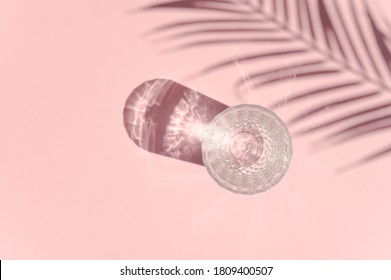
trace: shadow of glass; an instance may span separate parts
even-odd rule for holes
[[[171,80],[163,79],[154,79],[143,83],[134,89],[127,99],[123,113],[124,123],[127,132],[129,136],[140,148],[153,153],[201,165],[204,165],[202,159],[201,142],[205,129],[215,116],[227,108],[228,106]]]

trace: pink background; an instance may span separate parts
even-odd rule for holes
[[[232,82],[240,76],[238,69],[232,68],[186,81],[182,78],[214,61],[223,52],[233,56],[243,51],[232,45],[188,50],[181,52],[161,53],[166,43],[154,44],[155,37],[142,38],[141,34],[151,28],[188,14],[175,11],[129,14],[129,10],[151,1],[98,1],[4,0],[0,10],[0,225],[0,259],[346,259],[391,259],[391,211],[390,156],[341,175],[335,174],[336,167],[358,157],[357,153],[371,146],[389,142],[390,133],[358,140],[349,145],[318,152],[309,151],[312,138],[294,138],[294,154],[291,168],[282,182],[266,193],[251,196],[235,195],[219,187],[202,167],[145,152],[137,147],[128,137],[122,123],[123,105],[130,91],[143,81],[159,77],[171,78],[228,105],[244,103],[269,104],[273,94],[248,95],[242,100],[232,94]],[[285,119],[298,107],[290,107],[277,112]],[[384,7],[391,8],[391,3],[379,0]]]

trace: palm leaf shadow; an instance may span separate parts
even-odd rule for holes
[[[372,134],[390,130],[391,126],[389,111],[391,100],[387,100],[391,91],[391,60],[390,35],[385,33],[380,22],[381,18],[372,11],[365,0],[348,0],[347,5],[348,9],[342,9],[338,0],[260,0],[256,1],[246,0],[239,1],[229,0],[179,0],[163,2],[145,7],[141,10],[184,9],[196,12],[211,12],[212,17],[195,20],[184,20],[163,25],[149,31],[148,35],[164,34],[168,31],[178,33],[167,35],[166,40],[174,41],[191,38],[193,40],[177,44],[173,50],[181,50],[192,47],[231,43],[242,44],[262,44],[267,41],[269,47],[260,52],[242,55],[235,61],[243,64],[261,62],[265,59],[272,58],[277,60],[300,55],[305,57],[300,64],[287,66],[283,64],[267,70],[261,63],[259,70],[248,75],[254,89],[260,89],[270,84],[283,82],[290,79],[292,71],[296,71],[295,80],[333,77],[333,82],[321,83],[315,87],[307,87],[303,92],[294,92],[291,96],[282,98],[271,105],[272,110],[283,106],[292,106],[296,103],[306,100],[317,102],[317,97],[324,96],[330,97],[330,101],[323,101],[314,105],[292,117],[288,122],[290,126],[301,124],[307,117],[331,108],[335,112],[340,108],[349,109],[347,113],[339,117],[300,130],[294,135],[299,136],[334,130],[321,140],[330,146],[339,144]],[[360,160],[347,166],[354,167],[391,154],[391,147],[377,147],[372,154],[362,156]],[[219,61],[197,72],[194,76],[202,75],[234,65],[232,58]],[[224,35],[223,39],[202,39],[203,34],[217,34]],[[246,81],[238,80],[233,86],[239,92],[245,85]],[[347,79],[341,73],[349,73],[353,78]],[[383,21],[383,27],[389,28],[389,22]],[[343,129],[335,130],[337,126],[344,125]],[[362,108],[357,109],[357,104],[361,104]],[[301,43],[302,47],[298,47],[296,43]],[[310,57],[316,53],[317,58]],[[245,36],[237,37],[238,33]],[[349,93],[341,93],[342,90]]]

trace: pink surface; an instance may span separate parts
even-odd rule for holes
[[[232,68],[186,81],[182,78],[200,69],[223,52],[233,56],[243,51],[233,45],[188,50],[162,54],[152,38],[141,38],[141,33],[187,13],[175,11],[128,14],[128,10],[148,1],[59,1],[39,0],[35,1],[5,0],[0,11],[0,171],[0,259],[267,259],[391,259],[391,198],[390,156],[340,175],[336,174],[335,169],[372,145],[389,142],[390,133],[358,140],[350,144],[319,152],[311,152],[311,138],[294,138],[294,154],[290,170],[281,183],[265,193],[252,196],[235,195],[218,186],[203,167],[148,153],[138,148],[128,137],[122,123],[122,112],[125,100],[132,89],[144,81],[159,77],[170,78],[230,106],[242,103],[270,104],[274,94],[250,95],[240,99],[232,93],[231,82],[238,78],[240,69]],[[284,120],[297,106],[278,111]],[[385,0],[380,2],[386,10],[391,4]],[[286,91],[290,85],[286,84],[281,87]]]

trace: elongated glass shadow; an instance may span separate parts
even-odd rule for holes
[[[153,153],[201,165],[204,165],[202,159],[201,142],[205,129],[215,116],[227,108],[228,106],[171,80],[163,79],[154,79],[143,83],[134,89],[127,99],[123,113],[124,123],[127,132],[130,138],[141,148]]]

